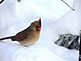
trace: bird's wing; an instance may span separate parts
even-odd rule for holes
[[[14,38],[14,39],[18,41],[23,41],[21,40],[27,39],[27,33],[23,32],[20,32],[16,34]]]

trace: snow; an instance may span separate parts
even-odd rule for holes
[[[42,29],[40,37],[38,41],[35,45],[27,47],[25,47],[21,45],[17,42],[13,42],[10,40],[1,41],[0,44],[0,61],[78,61],[78,51],[76,50],[69,50],[63,47],[59,46],[53,43],[58,39],[58,38],[60,34],[66,33],[79,34],[80,28],[81,30],[81,24],[80,26],[81,20],[80,22],[81,17],[80,19],[81,13],[80,15],[81,11],[81,10],[80,6],[81,2],[80,0],[74,0],[74,3],[73,8],[75,8],[75,11],[73,11],[68,7],[60,0],[53,0],[49,1],[45,0],[38,0],[40,1],[36,0],[35,1],[29,0],[31,1],[25,0],[21,0],[21,2],[17,2],[16,0],[6,0],[1,4],[0,5],[0,38],[3,37],[7,36],[14,35],[18,32],[26,28],[30,25],[30,23],[36,20],[40,17],[42,18]],[[67,2],[72,6],[73,2],[73,0],[64,0]]]
[[[57,56],[53,53],[47,49],[43,47],[34,45],[35,46],[25,47],[19,45],[6,43],[4,42],[0,42],[0,61],[51,61],[49,60],[54,61],[61,61],[59,60],[64,61],[66,61],[61,58]],[[5,56],[5,60],[4,58]],[[7,48],[7,49],[6,50],[6,48]],[[4,53],[4,51],[5,51],[5,52]]]

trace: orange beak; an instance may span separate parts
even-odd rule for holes
[[[39,26],[38,30],[41,30],[41,18],[39,18],[38,22],[39,20]]]

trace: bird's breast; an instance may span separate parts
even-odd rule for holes
[[[22,41],[20,41],[21,44],[25,46],[27,46],[35,44],[39,38],[40,34],[40,32],[36,32],[34,31],[28,34],[30,35],[27,35],[27,38]]]

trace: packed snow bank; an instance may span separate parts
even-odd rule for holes
[[[39,41],[38,45],[39,43],[39,45],[44,47],[48,49],[55,54],[55,55],[60,57],[67,61],[78,61],[79,55],[79,51],[77,50],[70,50],[64,47],[56,45],[57,44],[53,44],[55,43],[50,41],[52,40],[48,40],[47,41],[48,37],[44,40]]]
[[[75,11],[70,10],[69,12],[68,12],[63,16],[54,24],[56,29],[57,29],[58,34],[62,34],[67,33],[75,34],[79,35],[80,34],[81,26],[81,13],[80,15],[81,11],[81,7],[80,3],[81,5],[81,0],[75,0],[73,6],[75,9]]]
[[[43,47],[37,45],[29,46],[31,47],[26,47],[19,45],[9,43],[1,42],[0,43],[0,61],[66,61],[61,58],[57,56],[53,53],[51,52],[47,49]]]

